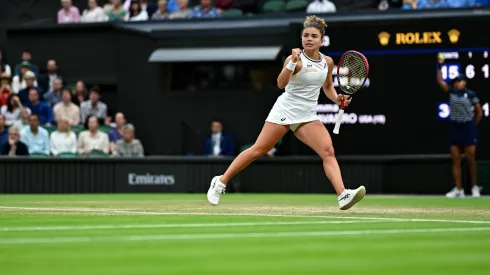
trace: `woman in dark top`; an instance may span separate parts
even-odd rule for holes
[[[481,106],[475,92],[467,88],[465,79],[462,75],[455,78],[450,87],[442,78],[441,66],[445,60],[441,57],[439,59],[439,68],[437,72],[437,81],[443,91],[449,94],[450,118],[450,135],[451,137],[450,150],[453,162],[452,169],[455,183],[455,187],[445,195],[450,198],[460,197],[464,197],[465,195],[461,180],[461,156],[464,153],[469,169],[472,185],[472,197],[480,197],[480,188],[477,184],[477,169],[475,157],[476,147],[478,139],[477,136],[477,127],[481,119],[483,114]]]

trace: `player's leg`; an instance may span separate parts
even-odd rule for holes
[[[241,171],[256,159],[264,155],[271,150],[278,141],[286,134],[289,129],[289,125],[280,125],[269,122],[265,122],[263,128],[254,145],[246,150],[240,153],[234,160],[223,175],[214,177],[211,182],[211,186],[208,192],[208,199],[211,204],[216,205],[218,204],[220,196],[230,179]]]
[[[333,185],[336,192],[339,196],[339,205],[342,210],[348,209],[363,198],[365,194],[365,188],[362,186],[355,190],[345,189],[341,174],[340,168],[336,159],[330,135],[328,131],[320,121],[316,120],[316,121],[309,122],[302,125],[294,131],[297,138],[311,148],[322,158],[324,171]]]
[[[480,188],[477,184],[477,167],[475,154],[476,152],[476,145],[471,145],[469,146],[465,146],[464,148],[464,152],[467,163],[468,166],[471,179],[472,189],[472,196],[475,197],[480,197]]]
[[[459,197],[464,197],[464,191],[462,187],[461,176],[461,159],[462,151],[460,147],[460,146],[455,145],[451,145],[450,150],[452,161],[452,170],[455,186],[451,191],[446,194],[446,197],[450,198]]]

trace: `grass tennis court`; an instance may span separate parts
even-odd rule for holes
[[[223,196],[219,206],[213,207],[207,203],[205,194],[145,194],[138,195],[0,195],[0,268],[2,274],[247,274],[328,274],[335,272],[358,274],[486,274],[490,268],[490,198],[452,200],[440,197],[368,196],[350,211],[338,211],[334,195],[259,195],[227,194]]]

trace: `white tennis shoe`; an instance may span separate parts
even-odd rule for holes
[[[481,191],[482,187],[476,185],[472,187],[472,197],[477,198],[481,197]]]
[[[459,189],[456,187],[454,187],[451,191],[446,194],[446,198],[464,198],[465,196],[465,194],[464,189]]]
[[[339,208],[342,210],[346,210],[350,208],[356,204],[358,202],[364,198],[366,192],[366,188],[364,186],[360,186],[360,187],[354,190],[349,189],[345,189],[342,193],[338,198]]]
[[[221,194],[225,194],[226,185],[220,182],[219,180],[221,176],[216,176],[212,179],[210,187],[207,194],[207,198],[210,204],[214,205],[218,205],[220,198]]]

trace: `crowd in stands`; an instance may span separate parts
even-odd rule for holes
[[[123,113],[116,113],[114,123],[108,113],[107,105],[101,101],[101,89],[96,85],[87,90],[83,81],[78,81],[73,90],[65,84],[58,70],[56,60],[52,59],[48,61],[45,72],[41,72],[38,66],[32,63],[32,56],[28,49],[22,53],[22,61],[13,68],[4,62],[0,51],[0,154],[9,156],[24,155],[55,156],[73,157],[78,156],[104,156],[108,155],[128,157],[144,157],[144,150],[140,141],[134,138],[135,127],[128,123]]]

